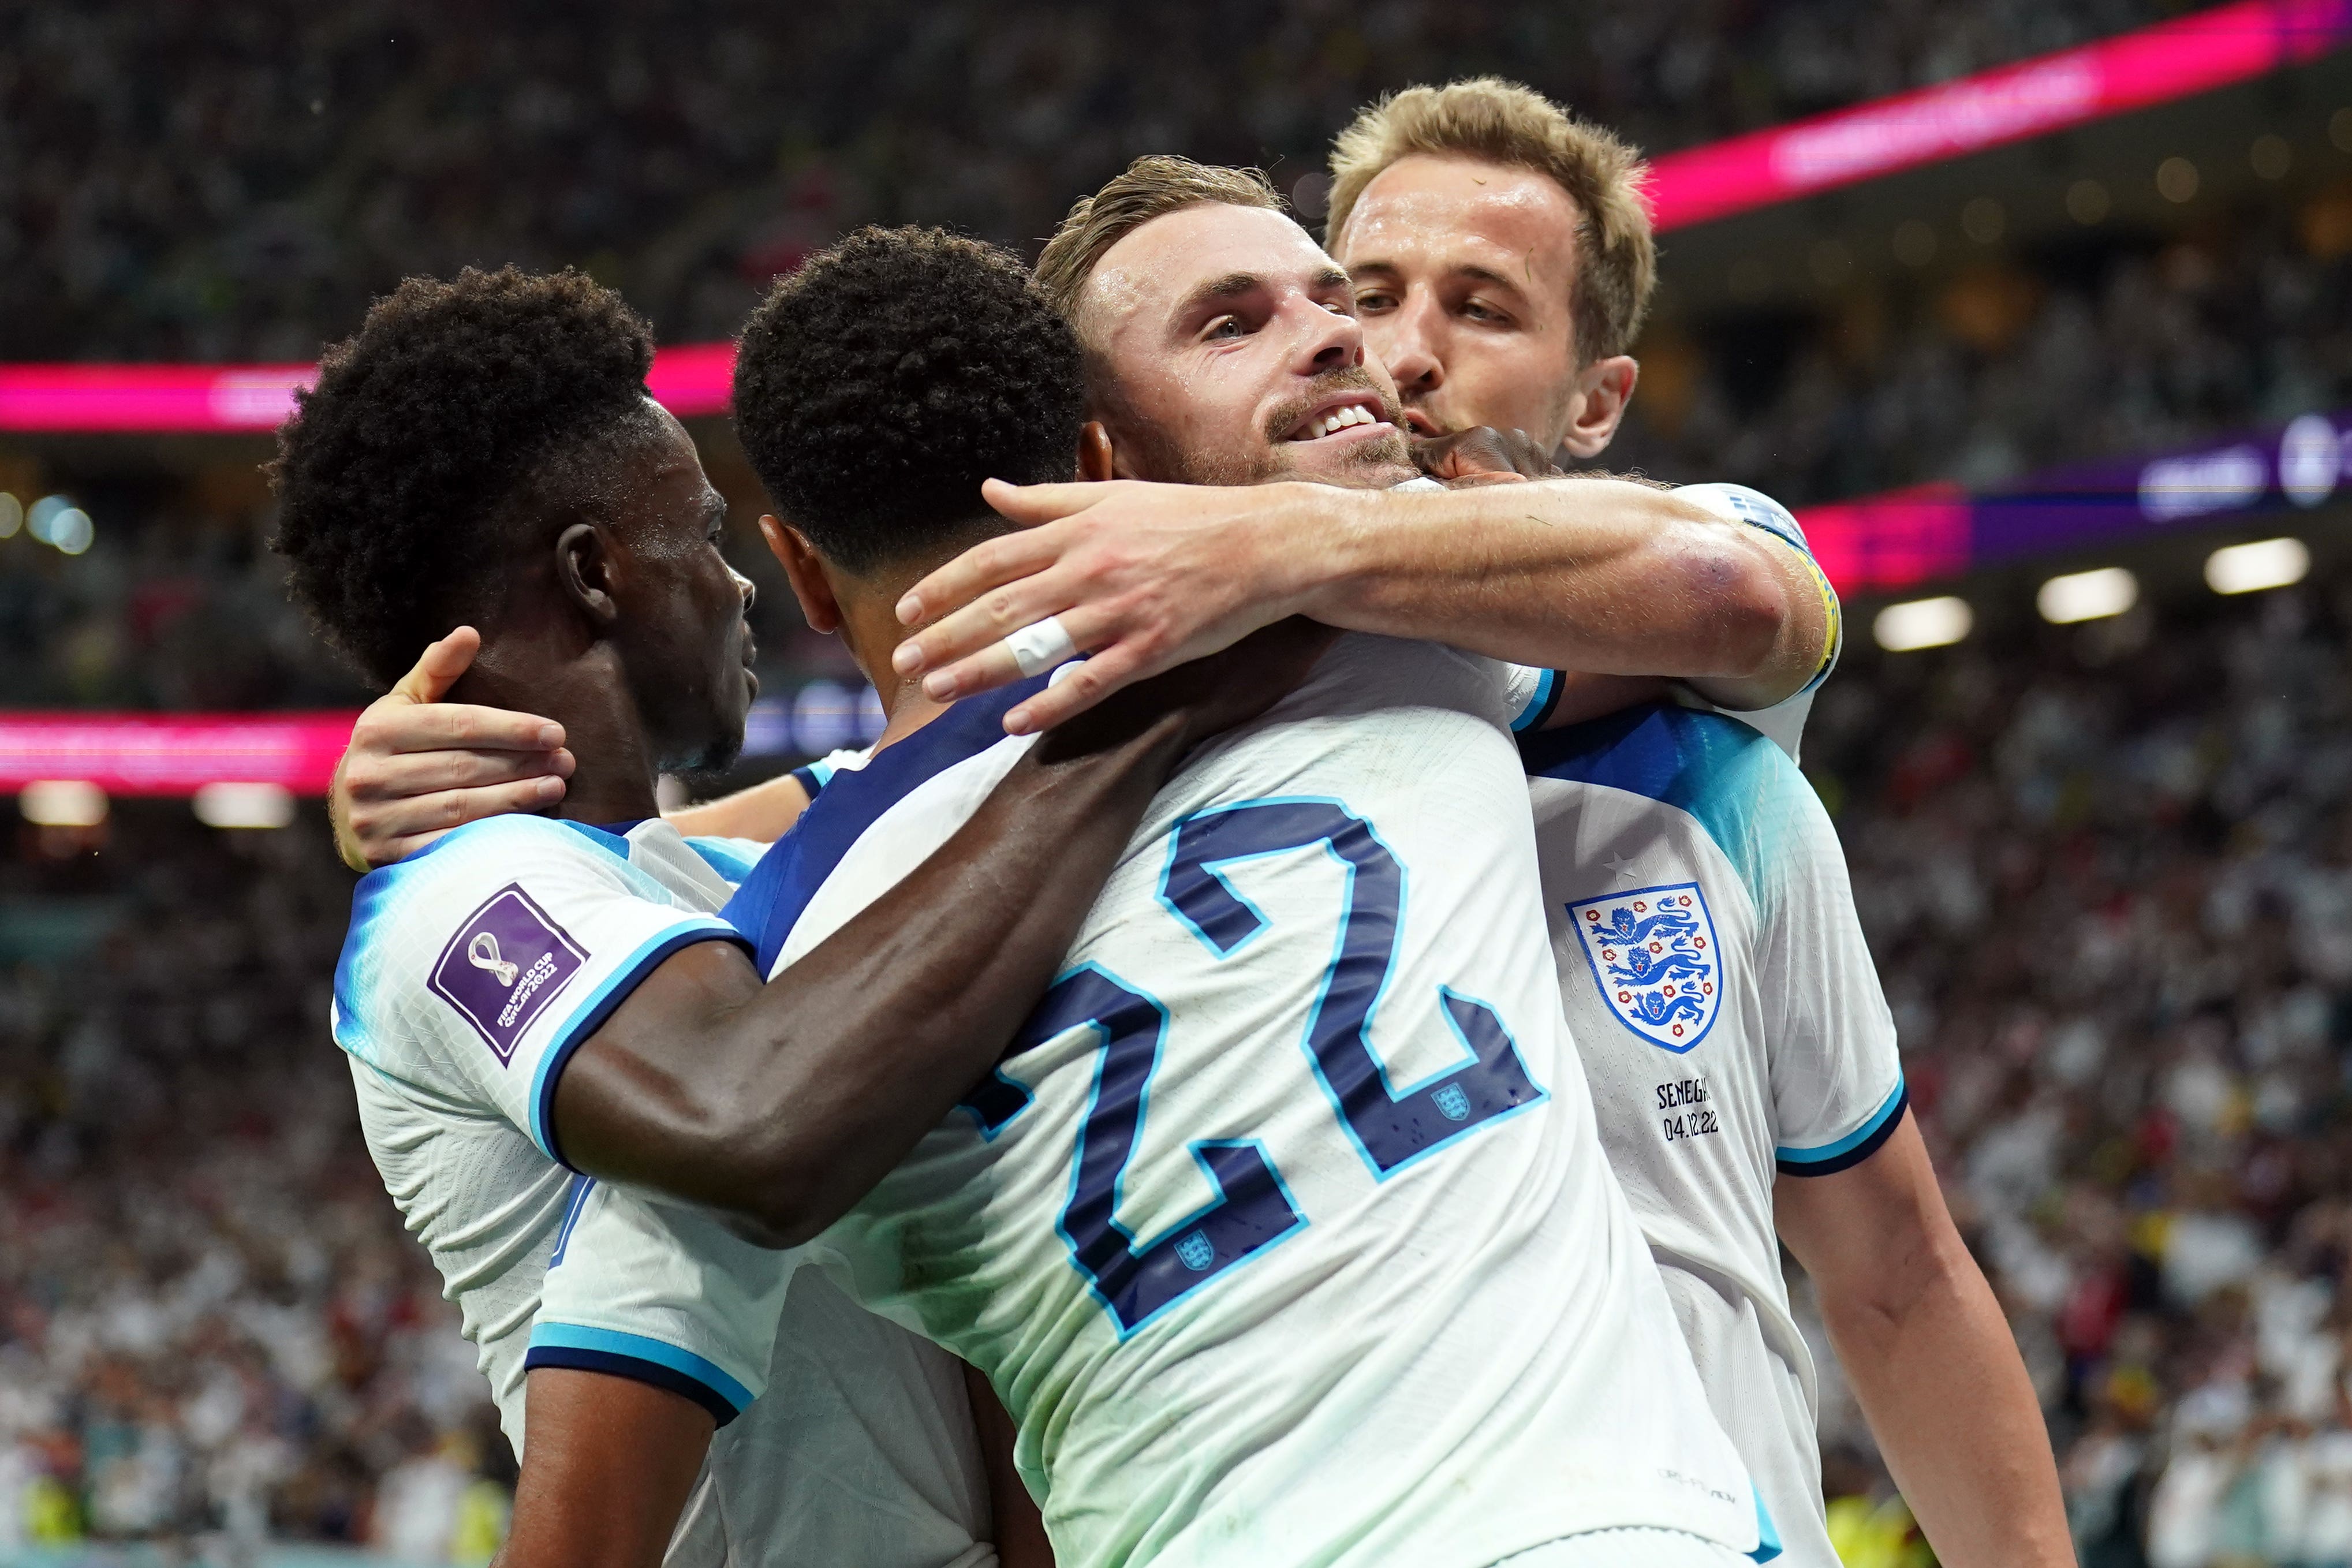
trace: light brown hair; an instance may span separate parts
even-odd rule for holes
[[[1599,126],[1578,119],[1530,89],[1486,76],[1433,88],[1418,87],[1384,97],[1365,109],[1333,142],[1327,241],[1336,251],[1359,199],[1373,178],[1401,159],[1415,154],[1466,156],[1532,170],[1552,178],[1576,205],[1578,268],[1571,310],[1580,363],[1629,352],[1655,286],[1655,243],[1648,214],[1638,195],[1648,170],[1636,150]]]
[[[1284,202],[1261,170],[1205,165],[1181,156],[1161,154],[1140,156],[1093,195],[1078,199],[1043,249],[1034,271],[1035,280],[1049,301],[1077,327],[1077,307],[1087,281],[1100,258],[1122,237],[1154,218],[1197,205],[1215,203],[1284,212]]]

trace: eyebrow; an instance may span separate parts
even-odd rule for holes
[[[1466,263],[1445,269],[1449,275],[1466,278],[1508,290],[1523,298],[1531,297],[1527,284],[1507,275],[1479,265]],[[1367,273],[1394,273],[1400,270],[1397,263],[1384,259],[1373,259],[1360,264],[1353,269],[1359,277]]]
[[[1186,297],[1176,313],[1179,318],[1186,317],[1210,302],[1237,299],[1266,286],[1267,280],[1264,275],[1244,271],[1236,271],[1213,279],[1202,285]],[[1346,271],[1334,265],[1318,269],[1309,281],[1310,289],[1348,288],[1350,281]]]

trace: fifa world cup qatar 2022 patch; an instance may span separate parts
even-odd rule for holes
[[[1696,882],[1630,890],[1572,903],[1566,907],[1604,1001],[1625,1026],[1654,1045],[1680,1055],[1695,1047],[1709,1030],[1719,1010],[1721,968],[1712,916]]]
[[[430,979],[430,989],[463,1015],[504,1064],[509,1061],[520,1036],[582,969],[588,955],[519,885],[510,883],[477,908],[441,952]]]

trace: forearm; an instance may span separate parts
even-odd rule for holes
[[[1867,1299],[1846,1303],[1825,1290],[1822,1305],[1830,1337],[1895,1481],[1940,1561],[1949,1568],[2056,1568],[2074,1562],[2046,1427],[2012,1336],[1989,1285],[1958,1237],[1947,1227],[1942,1237],[1922,1237],[1885,1261],[1888,1276],[1912,1282],[1905,1299],[1890,1304]]]
[[[665,813],[665,819],[685,836],[730,837],[771,843],[782,837],[810,803],[808,795],[797,779],[788,773],[712,801]]]
[[[608,1055],[585,1074],[577,1061],[559,1083],[556,1111],[565,1155],[582,1169],[738,1214],[779,1246],[811,1237],[871,1189],[992,1065],[1049,982],[1127,840],[1182,746],[1183,724],[1175,716],[1142,721],[1114,706],[1042,741],[940,852],[785,972],[712,1019],[688,1054],[656,1037]]]
[[[1827,633],[1826,616],[1797,552],[1654,487],[1617,479],[1571,479],[1435,493],[1325,492],[1310,500],[1282,550],[1307,578],[1295,590],[1304,614],[1347,629],[1438,641],[1516,662],[1612,675],[1674,677],[1705,684],[1709,698],[1738,707],[1767,706],[1798,690],[1818,668]]]
[[[541,1368],[530,1373],[526,1387],[528,1431],[508,1539],[493,1568],[659,1568],[714,1429],[710,1415],[682,1396],[625,1378],[561,1368]]]

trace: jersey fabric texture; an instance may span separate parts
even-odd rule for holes
[[[1659,1265],[1708,1394],[1769,1502],[1794,1564],[1834,1564],[1823,1526],[1813,1366],[1789,1310],[1772,1214],[1775,1173],[1827,1174],[1869,1157],[1893,1131],[1906,1103],[1893,1026],[1857,919],[1839,840],[1811,785],[1780,747],[1733,718],[1660,703],[1520,740],[1535,817],[1544,895],[1565,1005],[1593,1094],[1602,1142]]]
[[[1818,690],[1832,671],[1843,647],[1843,620],[1840,601],[1827,576],[1814,558],[1801,529],[1791,513],[1770,497],[1748,487],[1726,483],[1704,483],[1675,487],[1675,497],[1697,503],[1721,518],[1769,532],[1801,553],[1809,568],[1826,616],[1824,652],[1817,671],[1801,690],[1773,707],[1733,715],[1769,737],[1792,761],[1800,759],[1802,728]],[[1685,691],[1686,704],[1712,711],[1712,705]]]
[[[581,1177],[563,1166],[548,1112],[564,1060],[645,977],[681,946],[740,938],[716,912],[764,848],[744,841],[686,838],[657,820],[616,832],[532,816],[502,816],[466,826],[361,881],[334,989],[334,1037],[350,1056],[364,1134],[389,1191],[443,1275],[518,1454],[524,1447],[524,1379],[530,1365],[579,1368],[643,1380],[698,1401],[722,1424],[669,1553],[673,1565],[855,1563],[887,1568],[971,1568],[992,1563],[984,1480],[960,1369],[932,1345],[852,1305],[817,1271],[793,1272],[801,1256],[750,1249],[706,1212]]]
[[[1052,988],[996,1072],[820,1242],[856,1298],[950,1348],[986,1373],[1018,1424],[1018,1464],[1042,1500],[1063,1568],[1144,1563],[1475,1568],[1579,1532],[1637,1524],[1692,1531],[1738,1552],[1767,1551],[1755,1493],[1698,1386],[1654,1268],[1604,1163],[1542,931],[1525,784],[1508,737],[1502,668],[1439,647],[1346,637],[1267,718],[1202,750],[1155,799]],[[962,823],[1032,742],[1003,737],[1000,716],[1039,680],[965,702],[831,784],[728,906],[773,973],[905,876]]]

